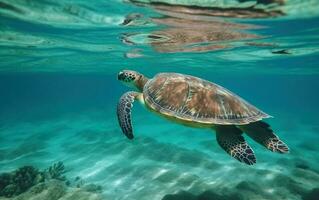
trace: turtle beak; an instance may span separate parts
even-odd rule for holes
[[[125,76],[124,72],[119,72],[117,78],[119,80],[124,80]]]

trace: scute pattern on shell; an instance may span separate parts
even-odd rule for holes
[[[187,121],[192,121],[201,123],[218,124],[246,124],[270,117],[270,116],[250,104],[238,96],[224,88],[218,85],[202,79],[187,75],[175,73],[161,73],[157,75],[146,84],[144,88],[144,99],[147,105],[156,111],[166,115],[175,117]]]

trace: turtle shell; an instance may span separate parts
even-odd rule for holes
[[[147,106],[161,114],[187,121],[209,124],[233,124],[237,125],[246,124],[270,117],[269,115],[263,112],[228,90],[214,83],[192,76],[175,73],[160,73],[146,83],[143,90],[144,100]]]

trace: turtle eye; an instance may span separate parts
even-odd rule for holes
[[[119,79],[117,80],[124,80],[126,76],[126,74],[122,72],[119,73],[117,78]]]

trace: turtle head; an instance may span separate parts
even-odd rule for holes
[[[117,79],[122,82],[126,85],[130,87],[132,87],[137,89],[140,91],[142,91],[144,86],[148,79],[143,75],[135,71],[129,70],[123,70],[118,73]]]

